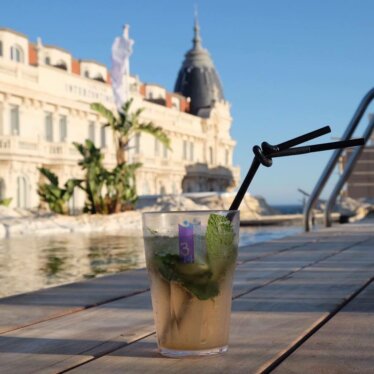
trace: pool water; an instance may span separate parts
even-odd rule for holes
[[[115,234],[92,234],[88,235],[82,234],[60,234],[51,236],[33,236],[4,239],[0,240],[0,297],[8,296],[95,277],[107,274],[111,274],[131,269],[144,268],[145,262],[142,238],[126,237]],[[241,227],[240,246],[274,239],[295,234],[301,231],[301,227],[289,226],[275,226],[270,227]]]

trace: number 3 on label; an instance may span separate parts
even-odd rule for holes
[[[188,256],[190,251],[188,246],[188,242],[181,242],[180,245],[180,251],[182,256]]]

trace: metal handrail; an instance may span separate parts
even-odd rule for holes
[[[345,166],[344,170],[332,192],[326,204],[324,213],[325,227],[331,227],[332,223],[331,214],[332,210],[335,206],[336,200],[345,183],[351,174],[358,159],[364,150],[364,146],[360,147],[357,147],[351,155],[346,166]],[[364,132],[363,137],[365,140],[365,144],[368,142],[374,130],[374,116],[371,116],[368,126]]]
[[[311,212],[315,205],[317,200],[326,184],[334,169],[344,149],[336,149],[333,154],[322,173],[307,202],[304,209],[304,227],[305,231],[310,231],[311,225]],[[374,87],[364,96],[346,129],[342,137],[342,140],[346,140],[350,139],[353,133],[358,125],[366,110],[369,105],[374,98]]]

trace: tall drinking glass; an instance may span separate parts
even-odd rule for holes
[[[197,355],[211,355],[227,351],[228,346],[232,291],[232,280],[236,262],[239,232],[239,211],[189,211],[187,212],[171,212],[165,213],[155,212],[143,214],[143,228],[147,266],[151,287],[151,295],[159,350],[162,355],[175,357]]]

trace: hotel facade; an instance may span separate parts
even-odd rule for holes
[[[90,103],[99,102],[111,109],[115,109],[109,75],[107,67],[95,61],[77,60],[67,51],[58,47],[43,44],[40,39],[35,43],[30,42],[25,35],[9,29],[0,29],[0,199],[12,197],[11,207],[30,208],[40,205],[36,187],[42,178],[36,167],[45,166],[57,174],[62,185],[69,178],[83,176],[78,164],[80,157],[72,143],[90,139],[105,153],[105,165],[112,168],[115,164],[115,154],[111,130],[104,127],[105,121],[95,112],[90,109]],[[133,109],[144,108],[141,120],[150,121],[163,128],[170,138],[172,150],[168,150],[147,133],[133,137],[126,158],[131,162],[141,162],[142,166],[135,175],[138,195],[161,194],[178,194],[183,192],[226,191],[235,187],[239,179],[239,168],[232,165],[235,142],[229,134],[232,122],[229,103],[224,99],[222,87],[208,51],[202,47],[198,26],[195,22],[193,46],[186,54],[183,64],[177,76],[174,92],[169,92],[161,86],[142,82],[138,77],[130,76],[130,94],[133,99]],[[83,206],[84,194],[77,189],[70,203],[72,209]]]

